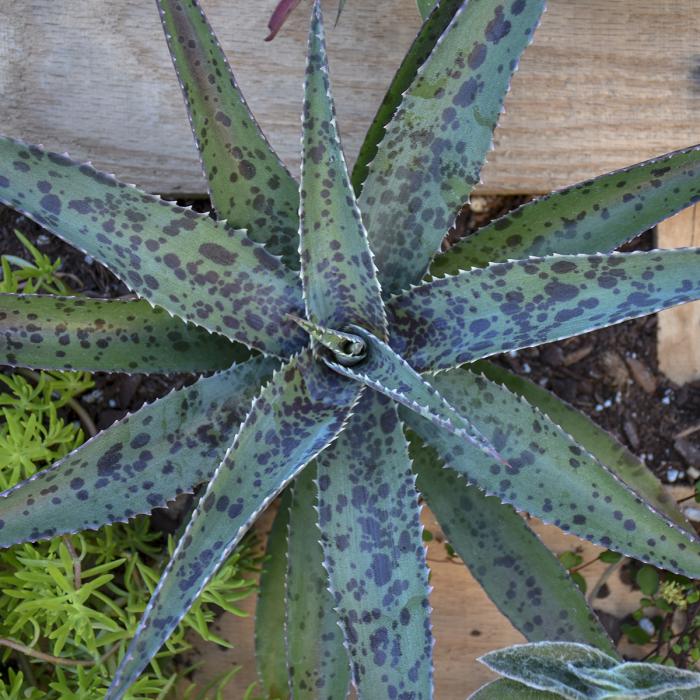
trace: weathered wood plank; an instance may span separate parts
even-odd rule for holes
[[[700,302],[693,302],[658,313],[658,328],[657,335],[659,368],[665,375],[678,384],[700,379]],[[659,248],[700,247],[700,205],[695,205],[660,224],[657,229],[657,244]]]
[[[506,112],[496,136],[496,148],[485,171],[483,192],[542,192],[697,141],[700,124],[700,52],[696,46],[700,19],[696,0],[552,0],[532,48],[527,53],[506,104]],[[70,153],[154,191],[180,193],[205,191],[181,100],[153,3],[136,0],[73,2],[67,0],[0,0],[0,131]],[[252,106],[275,146],[293,169],[298,162],[300,106],[307,16],[303,4],[273,44],[265,44],[266,22],[277,0],[202,0]],[[352,0],[329,40],[340,124],[350,160],[396,66],[411,41],[418,23],[414,0]],[[337,0],[327,0],[329,17]]]

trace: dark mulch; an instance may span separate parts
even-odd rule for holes
[[[662,478],[673,481],[689,478],[693,482],[700,474],[700,430],[678,440],[679,433],[700,423],[700,381],[678,388],[659,372],[656,351],[656,317],[652,316],[581,336],[499,357],[495,361],[538,382],[589,415],[600,425],[613,433]],[[0,254],[24,255],[23,248],[12,232],[18,229],[53,259],[61,257],[63,271],[71,275],[67,281],[77,293],[100,297],[118,297],[128,293],[127,288],[105,269],[53,236],[43,233],[39,227],[8,209],[0,207]],[[191,381],[191,376],[150,376],[98,373],[95,378],[98,391],[84,404],[102,430],[126,413]],[[476,199],[473,206],[464,210],[448,239],[448,244],[497,216],[526,201],[526,197],[486,197]],[[633,243],[635,248],[649,248],[652,244],[651,234],[646,234]],[[207,202],[195,202],[195,209],[207,210]]]

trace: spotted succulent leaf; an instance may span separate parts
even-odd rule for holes
[[[286,654],[285,621],[286,617],[286,593],[287,549],[289,521],[289,509],[291,501],[291,491],[288,487],[280,498],[278,510],[267,538],[264,564],[260,575],[255,616],[255,653],[260,684],[265,697],[287,699],[290,691]]]
[[[544,7],[544,0],[517,0],[508,4],[498,0],[484,0],[480,2],[464,2],[420,69],[391,122],[372,162],[361,194],[360,203],[380,272],[380,281],[385,293],[397,293],[422,277],[454,218],[479,180],[481,167],[485,159],[510,81],[521,54],[531,40]]]
[[[316,464],[310,464],[296,479],[291,487],[293,495],[289,518],[288,560],[286,590],[287,610],[285,632],[287,643],[287,658],[291,696],[296,700],[345,700],[348,694],[350,681],[350,664],[329,584],[328,573],[323,565],[323,550],[320,542],[321,532],[318,525],[319,516],[317,506]]]
[[[0,199],[108,267],[139,296],[181,318],[267,353],[285,356],[299,349],[303,336],[286,318],[287,313],[299,313],[303,306],[299,282],[296,276],[262,246],[251,241],[244,233],[191,210],[179,207],[120,182],[88,165],[80,165],[66,156],[48,152],[9,138],[0,138]]]
[[[360,365],[348,366],[325,357],[325,362],[337,372],[364,384],[424,417],[438,428],[454,434],[460,439],[470,443],[489,454],[497,462],[503,461],[495,447],[474,425],[471,421],[454,409],[434,387],[414,370],[386,344],[357,326],[350,326],[350,330],[363,340],[367,348],[367,355]]]
[[[335,111],[331,95],[320,2],[315,0],[309,36],[303,119],[300,227],[302,277],[308,318],[323,325],[342,330],[350,323],[363,323],[375,333],[386,336],[386,319],[373,261],[359,209],[355,200],[337,130]]]
[[[176,391],[128,416],[49,467],[0,495],[0,546],[6,547],[19,542],[34,541],[86,529],[96,529],[104,524],[125,521],[138,514],[148,513],[210,478],[232,441],[261,382],[269,378],[277,364],[274,359],[254,358],[247,362]]]
[[[339,434],[358,395],[358,389],[354,384],[335,375],[316,362],[309,350],[303,350],[277,372],[255,400],[232,445],[211,478],[176,549],[156,588],[104,700],[119,700],[138,676],[188,610],[221,563],[230,553],[264,508],[305,466]]]
[[[385,135],[385,128],[394,115],[401,102],[404,93],[411,85],[419,68],[430,54],[457,11],[463,5],[463,0],[443,0],[436,4],[434,0],[419,0],[419,8],[425,21],[397,71],[379,108],[367,132],[352,171],[352,182],[355,192],[359,196],[368,173],[370,164],[375,157],[380,143]]]
[[[228,368],[235,361],[243,361],[249,353],[243,348],[222,337],[169,315],[162,308],[154,308],[144,301],[109,300],[46,295],[0,294],[0,364],[55,370],[77,370],[119,372],[203,372]]]
[[[429,616],[428,583],[417,495],[406,443],[394,404],[380,393],[367,391],[360,400],[357,410],[338,440],[318,457],[319,516],[326,567],[351,660],[353,678],[360,700],[409,697],[415,700],[427,700],[432,697],[432,639]]]
[[[503,385],[510,391],[525,398],[530,403],[545,414],[565,431],[581,446],[612,471],[653,506],[691,534],[694,533],[694,529],[663,484],[644,463],[619,442],[609,433],[598,426],[594,421],[542,387],[523,377],[514,374],[490,362],[481,361],[467,367],[471,370],[482,374],[491,380]]]
[[[485,496],[476,486],[470,486],[460,474],[442,464],[433,449],[414,439],[411,444],[411,454],[417,476],[417,485],[451,545],[499,609],[529,641],[564,640],[590,644],[616,656],[615,647],[596,616],[588,606],[580,590],[560,563],[513,509],[503,504],[496,498]]]
[[[436,370],[451,367],[498,353],[533,346],[583,333],[700,298],[700,279],[697,273],[700,262],[700,248],[603,255],[551,256],[498,263],[422,284],[392,299],[387,308],[392,326],[392,347],[418,370]]]
[[[298,270],[298,185],[270,145],[257,124],[237,84],[226,57],[197,0],[158,0],[161,19],[168,45],[184,96],[192,129],[199,151],[212,203],[219,217],[236,227],[245,229],[251,239],[266,246],[269,251],[282,257],[286,265]]]
[[[402,412],[403,418],[422,440],[435,449],[442,461],[484,492],[554,525],[567,532],[661,568],[692,577],[700,577],[700,541],[653,508],[542,413],[500,385],[466,370],[456,369],[431,377],[430,382],[462,415],[469,415],[474,424],[495,446],[506,464],[499,464],[454,434],[435,429],[433,424],[413,412]]]
[[[555,254],[589,254],[609,252],[668,217],[700,200],[700,146],[693,146],[582,182],[533,201],[493,221],[434,259],[429,270],[432,276],[455,274],[464,269],[485,266],[492,262]]]

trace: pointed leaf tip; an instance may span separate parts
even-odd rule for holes
[[[272,14],[268,23],[269,34],[264,40],[268,42],[274,39],[278,33],[288,17],[299,4],[301,0],[280,0]]]

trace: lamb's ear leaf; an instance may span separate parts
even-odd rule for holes
[[[204,372],[228,368],[236,361],[244,361],[250,352],[220,335],[209,333],[200,327],[189,324],[144,301],[127,301],[42,295],[0,294],[0,364],[54,370],[75,370],[117,372]]]
[[[206,215],[171,204],[70,159],[12,139],[0,137],[0,201],[16,209],[111,269],[136,294],[184,319],[266,353],[285,356],[297,350],[304,337],[286,318],[287,313],[299,313],[303,305],[298,277],[262,246],[251,241],[243,232],[216,222]]]
[[[479,180],[481,168],[492,142],[492,137],[510,81],[521,54],[532,38],[544,6],[544,0],[533,0],[504,3],[500,0],[483,0],[479,2],[464,2],[403,97],[372,162],[363,188],[360,204],[380,273],[380,281],[386,293],[397,293],[422,277],[454,218]]]
[[[392,346],[416,368],[420,370],[446,369],[491,355],[537,345],[583,333],[697,299],[700,295],[700,248],[695,248],[606,255],[551,256],[498,263],[422,284],[392,299],[387,306],[392,330]]]
[[[494,262],[555,254],[590,254],[612,251],[632,238],[700,199],[700,146],[693,146],[556,191],[542,198],[530,202],[490,223],[435,258],[430,267],[430,275],[454,274],[471,267],[482,267]]]
[[[197,0],[158,0],[161,19],[168,45],[184,96],[192,129],[198,148],[212,203],[220,219],[226,219],[232,226],[245,229],[252,240],[264,244],[271,253],[281,256],[289,267],[298,270],[298,185],[265,138],[240,91],[225,55]]]
[[[521,396],[555,422],[579,444],[615,473],[653,506],[691,534],[695,532],[676,502],[662,483],[647,466],[609,433],[600,427],[586,415],[568,404],[549,391],[529,380],[488,361],[480,361],[465,368],[482,374],[491,380],[503,385],[512,392]]]
[[[322,698],[329,700],[345,700],[348,694],[350,681],[350,664],[332,594],[329,589],[329,576],[323,564],[323,550],[320,542],[321,532],[318,525],[319,515],[317,508],[316,464],[311,464],[299,475],[291,487],[293,494],[289,520],[288,562],[286,591],[287,611],[285,631],[287,642],[287,662],[289,667],[291,695],[296,700],[316,700]]]
[[[557,425],[522,398],[510,393],[505,387],[466,370],[456,369],[430,377],[430,382],[461,415],[467,415],[475,425],[498,450],[505,464],[500,464],[453,433],[435,429],[434,424],[412,412],[405,412],[404,419],[423,441],[435,449],[442,461],[484,492],[558,527],[564,531],[659,567],[694,578],[700,578],[700,541],[657,511],[581,447]]]
[[[565,642],[544,642],[517,645],[489,652],[478,659],[491,670],[508,678],[536,689],[558,693],[565,698],[573,700],[586,700],[592,697],[599,697],[594,688],[573,671],[572,666],[580,666],[592,669],[612,669],[618,665],[618,660],[595,648],[581,644]]]
[[[256,398],[231,447],[209,482],[176,549],[160,580],[137,628],[135,635],[116,673],[105,700],[120,700],[186,613],[223,560],[227,557],[264,508],[315,456],[338,436],[359,393],[356,385],[330,373],[313,358],[311,351],[303,350],[280,369]]]
[[[382,395],[368,391],[363,396],[354,415],[340,438],[318,457],[319,511],[325,562],[352,665],[353,678],[360,698],[410,697],[423,700],[432,699],[432,638],[430,624],[429,589],[415,481],[401,425],[394,404]]]
[[[474,693],[469,696],[468,700],[561,700],[562,696],[558,694],[531,688],[521,683],[507,679],[500,679],[483,686]]]
[[[271,358],[253,358],[247,362],[173,392],[121,420],[48,468],[0,495],[0,548],[21,542],[38,540],[87,529],[95,529],[107,523],[127,521],[131,516],[148,513],[209,478],[216,464],[221,461],[262,382],[269,378],[278,363]]]
[[[405,55],[368,130],[352,171],[352,182],[356,195],[359,197],[371,163],[376,155],[378,147],[385,134],[385,128],[392,118],[400,104],[404,93],[411,85],[419,68],[430,54],[459,7],[463,4],[463,0],[443,0],[436,4],[435,0],[418,0],[419,8],[425,21],[408,51]]]
[[[357,325],[348,327],[366,345],[366,354],[360,363],[353,365],[343,365],[331,357],[324,357],[325,363],[340,374],[350,377],[401,404],[425,418],[438,428],[455,434],[460,439],[472,444],[492,456],[495,461],[503,461],[493,445],[475,426],[471,421],[458,413],[430,383],[413,369],[387,345]]]
[[[300,248],[302,276],[308,319],[333,328],[342,329],[350,323],[363,323],[375,333],[386,337],[386,319],[373,261],[366,234],[350,182],[337,130],[335,112],[331,95],[320,2],[314,2],[309,35],[302,131],[302,152]]]
[[[285,622],[287,547],[291,491],[288,487],[282,495],[266,544],[265,559],[260,577],[256,606],[255,623],[255,656],[261,688],[266,697],[287,700],[290,692],[286,655]]]
[[[499,609],[529,641],[564,640],[591,644],[617,657],[615,647],[596,616],[588,606],[580,590],[560,563],[514,510],[493,497],[487,497],[477,487],[468,485],[460,474],[444,466],[434,451],[414,437],[411,442],[411,452],[417,477],[417,486],[452,546]]]

